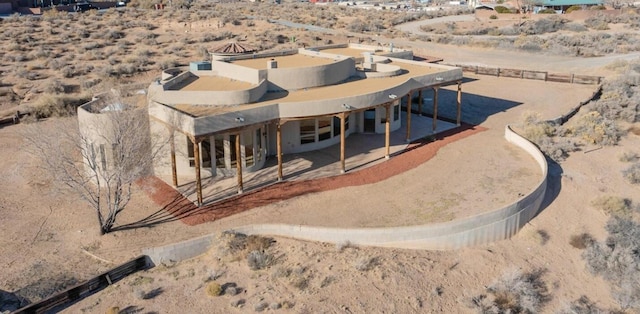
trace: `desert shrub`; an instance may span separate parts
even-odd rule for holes
[[[120,312],[120,308],[118,307],[109,307],[106,311],[105,313],[108,314],[119,314]]]
[[[585,249],[595,242],[593,238],[590,234],[586,233],[580,233],[582,234],[572,235],[569,242],[572,247],[579,249]]]
[[[541,245],[544,245],[549,241],[550,237],[547,231],[546,230],[538,229],[534,234],[534,236]]]
[[[609,30],[609,25],[608,27],[609,22],[608,18],[603,14],[599,14],[588,18],[584,21],[585,26],[592,29],[597,30]]]
[[[206,293],[207,295],[212,297],[219,296],[221,295],[223,291],[221,286],[219,283],[215,282],[211,282],[207,285],[206,289]]]
[[[535,143],[536,143],[545,138],[549,137],[554,136],[556,131],[555,128],[552,124],[542,120],[540,114],[534,112],[526,112],[522,115],[523,125],[523,136]]]
[[[52,80],[45,86],[44,90],[46,93],[53,94],[59,94],[64,93],[65,89],[63,83],[58,80]]]
[[[609,235],[604,243],[598,242],[591,245],[583,254],[588,270],[595,275],[599,275],[607,280],[613,285],[612,294],[614,298],[623,309],[640,309],[640,271],[640,253],[640,224],[631,219],[623,219],[614,215],[607,223],[606,228]]]
[[[542,278],[545,271],[540,269],[526,273],[524,273],[519,270],[508,272],[487,288],[487,294],[482,294],[472,298],[471,305],[483,313],[539,313],[544,303],[549,300],[548,288]]]
[[[498,19],[498,16],[494,14],[493,14],[489,16],[489,19],[496,20],[494,19]]]
[[[622,171],[623,176],[626,180],[632,184],[636,184],[640,183],[640,163],[634,163],[634,164],[630,166]]]
[[[604,145],[614,145],[618,143],[621,133],[615,121],[602,116],[596,111],[591,111],[579,117],[571,130],[571,132],[580,137],[587,142],[591,144]]]
[[[568,31],[577,32],[585,32],[589,29],[587,27],[582,24],[580,24],[571,22],[569,23],[564,24],[563,29]]]
[[[619,156],[619,160],[622,162],[632,162],[638,160],[639,157],[637,153],[629,151],[625,151]]]
[[[533,52],[537,51],[541,51],[544,44],[544,39],[537,36],[532,36],[522,35],[517,38],[514,42],[513,47],[517,49]]]
[[[261,301],[254,305],[254,310],[257,312],[261,312],[268,308],[269,304],[265,301]]]
[[[495,6],[494,9],[496,12],[501,14],[508,13],[512,13],[512,10],[504,6]]]
[[[563,29],[565,23],[567,23],[567,20],[559,16],[555,15],[534,21],[526,21],[520,28],[521,32],[529,35],[542,34],[554,32]]]
[[[587,297],[583,295],[579,298],[568,304],[556,312],[556,314],[591,314],[610,313],[604,309],[600,308],[593,302]]]
[[[565,10],[565,13],[568,14],[575,11],[579,11],[582,10],[582,7],[577,5],[573,5],[571,6]]]
[[[359,271],[368,271],[374,268],[378,263],[378,258],[376,257],[364,257],[356,260],[354,264],[355,269]]]
[[[247,264],[251,270],[258,270],[263,269],[269,266],[273,263],[273,257],[269,254],[263,251],[253,250],[248,253],[247,258]]]
[[[29,109],[32,115],[39,119],[44,118],[70,116],[75,115],[77,107],[87,102],[91,99],[90,95],[58,95],[44,94],[38,98],[38,100],[31,105],[30,109]]]
[[[631,200],[629,199],[616,196],[601,196],[591,201],[591,205],[596,208],[603,211],[605,214],[615,216],[626,216],[630,214],[632,207]]]
[[[537,144],[541,151],[544,152],[547,156],[556,161],[562,161],[569,157],[569,153],[580,150],[578,146],[571,138],[561,137],[556,137],[552,138],[543,138]]]

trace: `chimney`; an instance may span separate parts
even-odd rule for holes
[[[276,69],[277,67],[277,61],[273,58],[268,61],[267,62],[267,69]]]

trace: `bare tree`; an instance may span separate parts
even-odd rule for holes
[[[104,97],[80,107],[77,117],[55,119],[46,123],[35,123],[27,127],[23,135],[29,144],[27,149],[41,158],[39,165],[47,171],[55,182],[60,183],[87,202],[95,212],[102,235],[113,231],[117,216],[127,207],[132,195],[132,186],[135,180],[150,173],[153,161],[162,145],[160,141],[151,141],[149,130],[149,119],[145,108],[124,105],[117,97]],[[56,132],[51,132],[46,130],[47,123],[57,123]]]

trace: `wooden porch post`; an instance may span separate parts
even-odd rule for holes
[[[420,89],[419,92],[419,98],[418,109],[418,113],[420,116],[422,115],[422,111],[423,99],[422,89]]]
[[[433,114],[432,131],[435,132],[437,128],[437,124],[438,106],[438,92],[439,86],[434,86],[433,88],[434,92],[433,105]]]
[[[195,138],[192,139],[193,144],[195,169],[196,181],[197,200],[198,206],[201,206],[203,202],[202,189],[200,162],[199,140]]]
[[[241,133],[238,133],[236,136],[235,146],[236,154],[236,158],[237,178],[238,190],[238,194],[242,194],[243,193],[243,189],[242,168],[242,164],[241,147],[240,143]]]
[[[346,169],[345,164],[345,126],[346,112],[345,114],[344,112],[340,114],[340,147],[341,169],[341,173],[345,173]]]
[[[386,119],[385,126],[385,159],[389,159],[390,155],[390,116],[391,104],[393,103],[387,103],[385,106],[385,115]]]
[[[282,138],[281,125],[281,121],[277,121],[277,134],[276,138],[277,142],[277,152],[278,172],[278,176],[277,180],[281,182],[283,178],[282,161]]]
[[[172,175],[172,182],[175,188],[176,187],[178,186],[177,171],[176,159],[175,152],[175,139],[174,132],[175,131],[171,130],[170,143],[170,148]]]
[[[411,93],[408,94],[407,109],[407,121],[406,138],[406,142],[410,142],[411,122],[411,111],[412,104],[411,97]]]
[[[457,100],[457,115],[456,122],[459,127],[461,124],[461,94],[462,96],[461,85],[462,81],[458,81]]]

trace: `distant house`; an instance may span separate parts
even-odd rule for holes
[[[555,11],[560,14],[565,12],[568,7],[575,6],[580,6],[587,7],[592,6],[603,5],[604,4],[603,0],[533,0],[533,12],[537,13],[542,10],[551,9]]]

